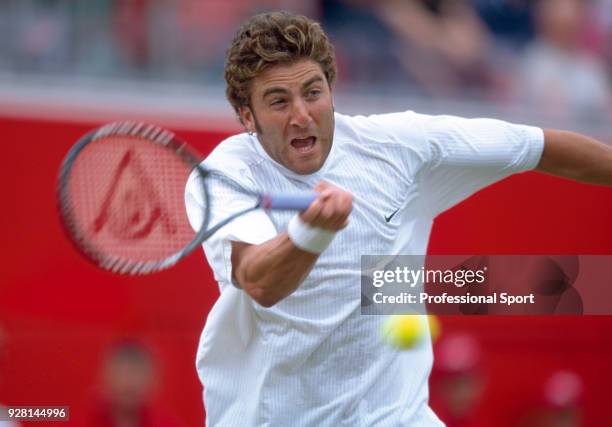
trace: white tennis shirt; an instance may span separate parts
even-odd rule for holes
[[[360,255],[425,254],[434,217],[481,188],[511,174],[535,168],[542,154],[544,141],[542,129],[487,119],[467,119],[402,112],[392,114],[350,117],[336,113],[333,145],[323,168],[311,175],[297,175],[271,159],[254,136],[242,134],[225,139],[204,162],[206,168],[222,173],[232,182],[214,187],[211,225],[235,211],[254,205],[254,200],[240,191],[298,192],[309,191],[322,179],[353,193],[354,203],[348,227],[339,232],[328,249],[322,253],[311,272],[295,292],[271,308],[262,307],[231,283],[231,240],[260,244],[284,231],[293,213],[255,211],[229,224],[203,245],[222,294],[208,315],[198,350],[196,365],[204,390],[207,426],[443,426],[428,405],[428,378],[432,365],[431,340],[413,350],[398,352],[381,342],[379,328],[385,317],[361,315]],[[202,198],[193,175],[186,188],[186,206],[193,226],[200,223]],[[385,218],[398,211],[388,223]]]

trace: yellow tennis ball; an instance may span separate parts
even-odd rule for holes
[[[417,315],[392,315],[383,322],[382,329],[383,340],[389,344],[399,349],[411,349],[418,345],[425,338],[427,328],[425,322],[425,316]]]

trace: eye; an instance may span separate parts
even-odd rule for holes
[[[281,107],[285,105],[286,104],[286,100],[281,98],[276,98],[272,100],[271,100],[269,104],[270,106],[275,107]]]
[[[321,90],[317,88],[313,88],[308,91],[307,96],[310,98],[316,98],[320,96],[321,92]]]

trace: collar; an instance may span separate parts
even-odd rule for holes
[[[319,181],[323,180],[330,167],[334,160],[337,143],[335,137],[332,141],[330,151],[321,168],[317,171],[311,174],[298,174],[292,171],[269,156],[261,144],[256,134],[248,135],[258,154],[273,164],[276,169],[280,171],[282,175],[293,180],[295,180],[306,183],[314,187]],[[333,133],[335,134],[336,128]]]

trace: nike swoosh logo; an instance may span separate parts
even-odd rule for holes
[[[387,223],[389,223],[391,220],[399,210],[399,208],[397,209],[388,216],[386,216],[384,217]]]

